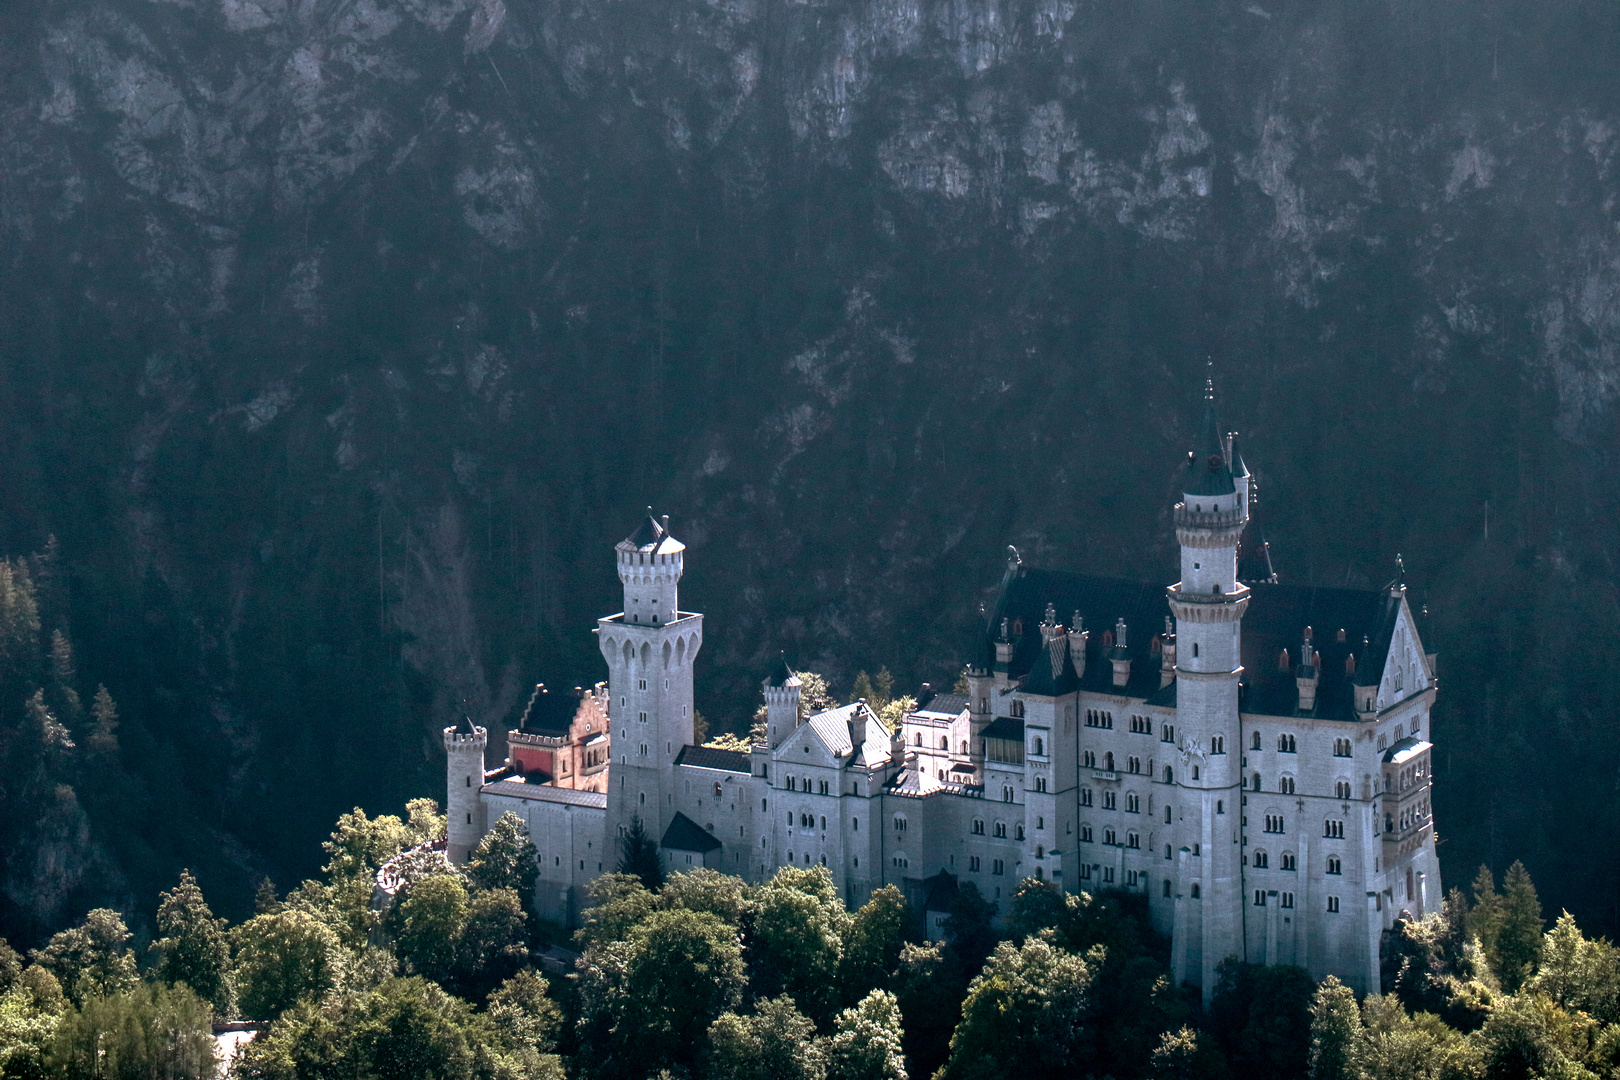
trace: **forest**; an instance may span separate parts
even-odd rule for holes
[[[1383,992],[1360,1000],[1333,976],[1315,984],[1301,968],[1224,963],[1210,1007],[1169,979],[1165,942],[1152,935],[1139,896],[1063,892],[1026,878],[1001,913],[968,882],[956,890],[941,941],[921,939],[917,915],[892,885],[848,911],[825,867],[785,868],[757,886],[706,868],[664,876],[656,849],[637,828],[623,838],[618,871],[596,879],[581,928],[571,934],[532,915],[536,852],[519,817],[503,815],[462,867],[445,860],[439,807],[424,798],[400,815],[345,813],[323,845],[324,873],[281,896],[266,884],[251,918],[233,926],[215,915],[189,871],[158,898],[157,938],[138,942],[116,912],[100,908],[26,956],[0,943],[0,1076],[7,1080],[209,1078],[222,1065],[214,1025],[245,1016],[254,1032],[228,1062],[232,1080],[977,1080],[1074,1077],[1323,1080],[1605,1080],[1620,1074],[1620,948],[1585,936],[1567,912],[1548,927],[1531,877],[1515,862],[1498,890],[1488,868],[1424,919],[1398,922],[1383,940]]]

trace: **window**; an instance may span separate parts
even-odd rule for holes
[[[978,856],[970,856],[969,861],[969,870],[973,872],[979,872],[981,868],[981,858]]]
[[[1140,849],[1140,838],[1137,832],[1132,831],[1127,833],[1126,846],[1133,849]]]
[[[1015,698],[1011,701],[1009,711],[1012,717],[1021,718],[1025,715],[1023,701]]]
[[[1045,776],[1038,776],[1036,779],[1036,792],[1044,793],[1047,789],[1047,782]]]
[[[1278,737],[1278,751],[1284,753],[1297,753],[1295,736],[1290,734],[1280,734]]]
[[[1164,844],[1164,859],[1169,860],[1173,859],[1172,845],[1168,844]]]
[[[1079,874],[1080,878],[1084,880],[1089,880],[1092,876],[1092,867],[1089,865],[1083,865],[1080,867]]]
[[[1162,884],[1162,896],[1165,898],[1171,898],[1171,882],[1167,877]]]
[[[1139,757],[1132,756],[1127,758],[1127,772],[1134,774],[1140,774],[1141,770],[1141,762]]]
[[[1211,746],[1210,751],[1211,754],[1224,754],[1224,736],[1215,736],[1210,739]]]
[[[1015,826],[1015,839],[1022,842],[1025,838],[1025,825],[1021,822]]]
[[[1111,846],[1118,846],[1117,837],[1115,831],[1111,828],[1106,828],[1104,831],[1103,844]]]
[[[1297,871],[1297,860],[1295,854],[1291,852],[1284,852],[1281,856],[1280,862],[1281,868],[1286,871]]]
[[[1285,891],[1281,893],[1280,902],[1280,906],[1285,909],[1290,909],[1294,908],[1294,893]]]
[[[1266,814],[1265,821],[1264,831],[1268,833],[1280,833],[1284,832],[1284,820],[1282,814]]]
[[[1044,741],[1040,736],[1036,736],[1034,740],[1033,750],[1033,754],[1037,756],[1044,756]]]
[[[1346,801],[1352,797],[1351,790],[1351,785],[1349,781],[1341,779],[1335,782],[1335,797]]]
[[[1331,896],[1327,898],[1327,910],[1330,914],[1339,912],[1339,898],[1335,896]]]
[[[1254,731],[1252,738],[1252,749],[1257,751],[1262,749],[1261,735],[1259,731]]]
[[[1266,894],[1264,890],[1257,889],[1254,893],[1253,905],[1259,907],[1264,907],[1266,904]]]
[[[1199,899],[1201,894],[1200,883],[1196,882],[1192,882],[1190,889],[1190,895],[1192,899]]]
[[[1094,751],[1086,750],[1083,755],[1083,760],[1085,768],[1096,768],[1096,757]]]
[[[1167,784],[1174,784],[1174,777],[1173,768],[1170,766],[1165,766],[1163,772],[1163,782]]]
[[[904,853],[899,853],[892,857],[892,865],[897,868],[906,868],[910,865],[907,857]],[[789,858],[791,862],[791,852]]]
[[[1268,868],[1268,854],[1262,850],[1256,850],[1253,854],[1252,858],[1254,867],[1259,868]]]
[[[1161,728],[1161,742],[1170,743],[1174,743],[1175,739],[1174,725],[1168,724],[1164,724]]]
[[[1102,867],[1103,873],[1103,883],[1108,884],[1113,883],[1115,878],[1115,871],[1113,867],[1109,866]]]
[[[1004,872],[1004,862],[1000,859],[994,859],[992,866],[992,875],[1002,875]]]
[[[1037,818],[1036,828],[1039,832],[1044,830],[1044,817],[1038,815]]]
[[[903,815],[896,815],[894,818],[894,830],[898,832],[904,832],[907,828],[907,818]]]
[[[1091,826],[1087,825],[1082,825],[1080,829],[1080,840],[1087,843],[1093,842],[1093,831]]]
[[[1116,809],[1117,797],[1117,793],[1113,791],[1109,790],[1103,792],[1103,806],[1107,809]]]
[[[1012,803],[1014,800],[1014,792],[1012,786],[1003,786],[1003,801],[1007,803]]]
[[[1324,836],[1327,838],[1333,838],[1340,839],[1344,838],[1344,824],[1343,820],[1333,819],[1328,819],[1325,823],[1325,829]]]
[[[971,830],[972,834],[977,835],[984,835],[984,821],[981,819],[974,819],[972,823]]]
[[[1192,646],[1192,656],[1196,659],[1199,655],[1199,647],[1198,643],[1194,642]]]
[[[827,820],[825,816],[821,816],[820,821],[820,828],[825,831],[827,827]]]
[[[994,826],[994,835],[998,838],[1005,838],[1007,835],[1007,830],[1005,822],[997,821]]]
[[[1342,875],[1342,863],[1340,856],[1331,855],[1327,857],[1326,873],[1329,875]]]
[[[948,739],[945,735],[940,737],[939,748],[943,751],[948,751]]]
[[[1104,767],[1105,771],[1113,772],[1115,768],[1114,756],[1112,752],[1106,752],[1104,756]]]
[[[1224,814],[1224,800],[1217,800],[1216,813],[1219,815]]]
[[[1172,823],[1172,808],[1167,804],[1164,808],[1164,821],[1168,824]]]
[[[1126,794],[1126,812],[1131,813],[1140,813],[1140,800],[1138,795],[1134,791]]]
[[[1080,790],[1080,805],[1089,807],[1093,805],[1093,791],[1088,787],[1082,787]]]
[[[1343,757],[1349,757],[1352,755],[1351,740],[1347,738],[1336,738],[1334,741],[1334,756]]]
[[[1252,781],[1252,789],[1257,792],[1262,790],[1262,779],[1260,774],[1257,772],[1253,774]]]
[[[826,795],[829,793],[828,782],[829,781],[823,780],[819,782],[819,793],[822,795]]]
[[[852,831],[858,832],[859,826],[858,817],[852,817]]]
[[[1295,783],[1293,777],[1283,776],[1279,782],[1279,791],[1284,794],[1295,794]]]
[[[1126,873],[1126,883],[1127,887],[1136,887],[1144,883],[1141,873],[1136,870],[1128,870]]]
[[[1134,714],[1131,718],[1131,726],[1130,730],[1134,733],[1148,734],[1152,734],[1152,721],[1147,717]]]

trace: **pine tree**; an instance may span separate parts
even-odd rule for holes
[[[119,725],[116,704],[104,685],[99,685],[92,702],[91,715],[94,722],[91,732],[85,742],[93,758],[101,759],[100,764],[105,764],[116,757],[118,749],[117,729]]]
[[[1362,1027],[1360,1015],[1353,991],[1330,974],[1317,988],[1312,1006],[1310,1057],[1309,1062],[1311,1080],[1352,1080],[1355,1075],[1351,1059],[1354,1045]]]
[[[230,949],[224,933],[226,921],[214,917],[190,871],[186,868],[174,890],[161,894],[156,926],[162,936],[151,948],[159,956],[158,975],[165,983],[186,985],[211,1007],[216,1018],[229,1018],[234,1006],[230,972]]]
[[[622,839],[619,872],[637,877],[648,890],[657,891],[662,885],[663,877],[657,847],[646,831],[642,818],[638,815],[633,818],[631,826]]]
[[[1522,862],[1515,861],[1509,868],[1504,878],[1500,925],[1497,937],[1498,976],[1507,992],[1515,992],[1532,973],[1540,953],[1545,922],[1534,884]]]
[[[1478,940],[1493,969],[1498,969],[1497,939],[1501,929],[1503,914],[1501,897],[1496,893],[1494,877],[1489,867],[1481,864],[1472,885],[1474,902],[1466,920],[1468,933]]]

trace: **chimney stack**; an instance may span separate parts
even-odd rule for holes
[[[1302,712],[1314,711],[1320,671],[1320,654],[1313,649],[1313,629],[1308,626],[1304,629],[1302,640],[1301,661],[1295,677],[1298,691],[1298,709]]]
[[[1165,618],[1165,630],[1163,638],[1163,648],[1161,658],[1161,689],[1168,686],[1175,679],[1176,661],[1176,643],[1175,626],[1172,618],[1168,614]]]
[[[1086,651],[1090,633],[1083,628],[1083,618],[1077,609],[1073,614],[1072,622],[1067,634],[1071,662],[1078,676],[1084,677],[1086,663]]]

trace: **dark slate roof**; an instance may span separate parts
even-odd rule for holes
[[[682,813],[676,812],[662,839],[661,845],[664,849],[697,852],[708,852],[722,847],[721,842]]]
[[[1251,519],[1240,538],[1238,554],[1237,578],[1240,582],[1251,585],[1274,581],[1276,575],[1269,547],[1262,530]]]
[[[1085,669],[1078,681],[1079,688],[1100,693],[1117,693],[1144,698],[1159,689],[1160,656],[1151,652],[1152,637],[1162,633],[1169,610],[1164,585],[1046,570],[1010,563],[993,612],[979,643],[978,665],[990,669],[1002,618],[1007,618],[1014,645],[1009,675],[1016,680],[1030,673],[1037,656],[1047,657],[1039,626],[1049,602],[1064,618],[1078,610],[1090,635]],[[1130,680],[1123,692],[1113,687],[1113,668],[1102,646],[1103,631],[1110,631],[1121,616],[1127,623],[1127,650],[1131,660]]]
[[[927,879],[922,883],[926,890],[923,907],[926,912],[948,912],[951,904],[958,892],[958,883],[955,876],[941,869],[939,873]]]
[[[1031,674],[1037,660],[1049,664],[1039,625],[1049,602],[1059,613],[1079,610],[1090,633],[1087,662],[1078,687],[1089,692],[1129,696],[1164,705],[1174,705],[1174,688],[1160,689],[1161,657],[1152,651],[1152,637],[1162,633],[1168,609],[1164,585],[1047,570],[1011,563],[993,614],[978,643],[980,663],[989,668],[1001,619],[1007,618],[1014,644],[1009,676],[1017,681]],[[1251,586],[1251,600],[1243,622],[1244,711],[1270,715],[1295,715],[1298,695],[1293,672],[1277,672],[1278,654],[1286,648],[1296,664],[1304,627],[1314,628],[1314,647],[1323,657],[1314,716],[1352,718],[1352,678],[1380,679],[1399,608],[1399,596],[1392,592],[1282,584],[1259,583]],[[1123,691],[1112,686],[1112,665],[1100,642],[1119,616],[1127,621],[1127,653],[1131,662],[1129,681]],[[1354,652],[1357,658],[1357,676],[1345,676],[1345,657]],[[1369,639],[1363,656],[1362,637]],[[1346,641],[1336,640],[1342,628]]]
[[[1231,494],[1236,491],[1232,472],[1225,458],[1225,450],[1214,411],[1213,390],[1208,393],[1205,411],[1193,451],[1190,455],[1183,489],[1186,494],[1212,496]]]
[[[579,707],[579,691],[552,693],[542,684],[537,684],[517,725],[517,730],[529,734],[553,736],[566,736]]]
[[[460,735],[472,735],[476,734],[476,729],[468,716],[464,714],[460,721],[456,724],[454,733]]]
[[[716,770],[747,774],[751,772],[751,756],[748,752],[727,750],[704,746],[686,745],[677,758],[676,764]]]
[[[773,668],[766,681],[771,687],[781,687],[786,685],[788,680],[796,678],[796,674],[786,661],[784,653]]]
[[[627,538],[625,542],[638,549],[653,548],[665,535],[665,531],[662,526],[652,515],[650,506],[647,514],[636,531]]]
[[[981,736],[985,738],[1010,740],[1022,742],[1025,728],[1024,720],[1020,718],[1000,717],[993,721],[982,730]]]
[[[560,788],[548,785],[524,783],[521,779],[509,779],[486,785],[482,790],[488,794],[529,800],[550,802],[605,809],[607,801],[606,793]]]
[[[1048,697],[1056,697],[1073,692],[1079,686],[1079,678],[1072,662],[1066,634],[1060,633],[1042,649],[1037,649],[1032,657],[1030,667],[1021,689],[1028,693]]]
[[[921,702],[915,711],[957,716],[967,707],[968,699],[966,695],[951,693],[940,693],[930,695]]]

